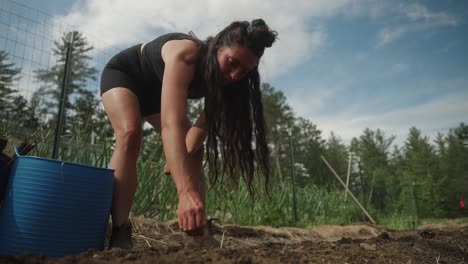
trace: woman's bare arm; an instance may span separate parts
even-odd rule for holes
[[[198,46],[193,42],[189,40],[168,41],[162,48],[162,56],[165,63],[165,68],[162,87],[161,104],[161,131],[165,156],[171,167],[171,175],[177,188],[179,201],[178,210],[179,227],[185,231],[201,230],[205,221],[205,209],[201,192],[201,185],[203,184],[201,172],[192,169],[195,158],[189,151],[186,144],[186,138],[192,135],[197,138],[199,133],[196,129],[189,133],[190,125],[187,115],[187,95],[189,85],[193,78],[194,72],[194,65],[198,55]]]
[[[190,182],[190,172],[186,170],[184,164],[188,157],[188,152],[186,144],[186,135],[190,128],[190,123],[187,116],[187,89],[194,75],[194,62],[198,51],[191,47],[191,42],[181,41],[170,41],[163,46],[162,52],[162,56],[165,62],[165,68],[162,87],[161,104],[161,131],[165,156],[172,168],[172,173],[178,191],[191,189]]]
[[[206,131],[207,129],[205,120],[205,116],[204,112],[202,112],[196,121],[189,130],[186,136],[186,144],[188,155],[189,155],[196,152],[201,148],[203,147],[203,143],[206,137]],[[166,164],[164,167],[164,173],[168,174],[172,173],[170,171],[170,167],[166,158]]]

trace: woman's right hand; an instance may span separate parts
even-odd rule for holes
[[[179,228],[185,232],[189,235],[194,236],[199,236],[203,235],[203,228],[206,221],[205,205],[204,205],[202,197],[198,191],[180,191],[179,194],[179,200],[177,214],[178,212],[178,218]]]

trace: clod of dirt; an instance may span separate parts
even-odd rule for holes
[[[380,241],[382,241],[390,239],[390,235],[386,232],[383,233],[378,236],[377,235],[377,240]]]
[[[337,241],[337,243],[342,244],[349,244],[353,243],[353,239],[346,237],[343,238]]]
[[[435,233],[430,230],[425,230],[421,232],[420,235],[421,236],[428,239],[431,239],[435,237]]]
[[[376,250],[376,246],[375,245],[371,245],[364,243],[360,243],[359,245],[366,250],[374,251]]]
[[[196,248],[206,249],[213,248],[220,248],[220,244],[222,243],[212,236],[208,234],[207,234],[200,238],[194,238],[192,242],[188,245],[195,247]]]

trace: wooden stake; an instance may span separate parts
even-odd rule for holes
[[[373,224],[377,224],[376,223],[372,217],[370,215],[360,203],[342,180],[338,175],[327,161],[322,155],[321,157],[322,159],[332,172],[338,180],[343,186],[350,195],[357,205],[361,208],[368,218]]]

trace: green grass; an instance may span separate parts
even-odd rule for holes
[[[399,213],[394,213],[390,215],[378,215],[377,221],[379,225],[389,230],[411,230],[416,228],[420,224],[418,220],[413,216],[411,216]]]

